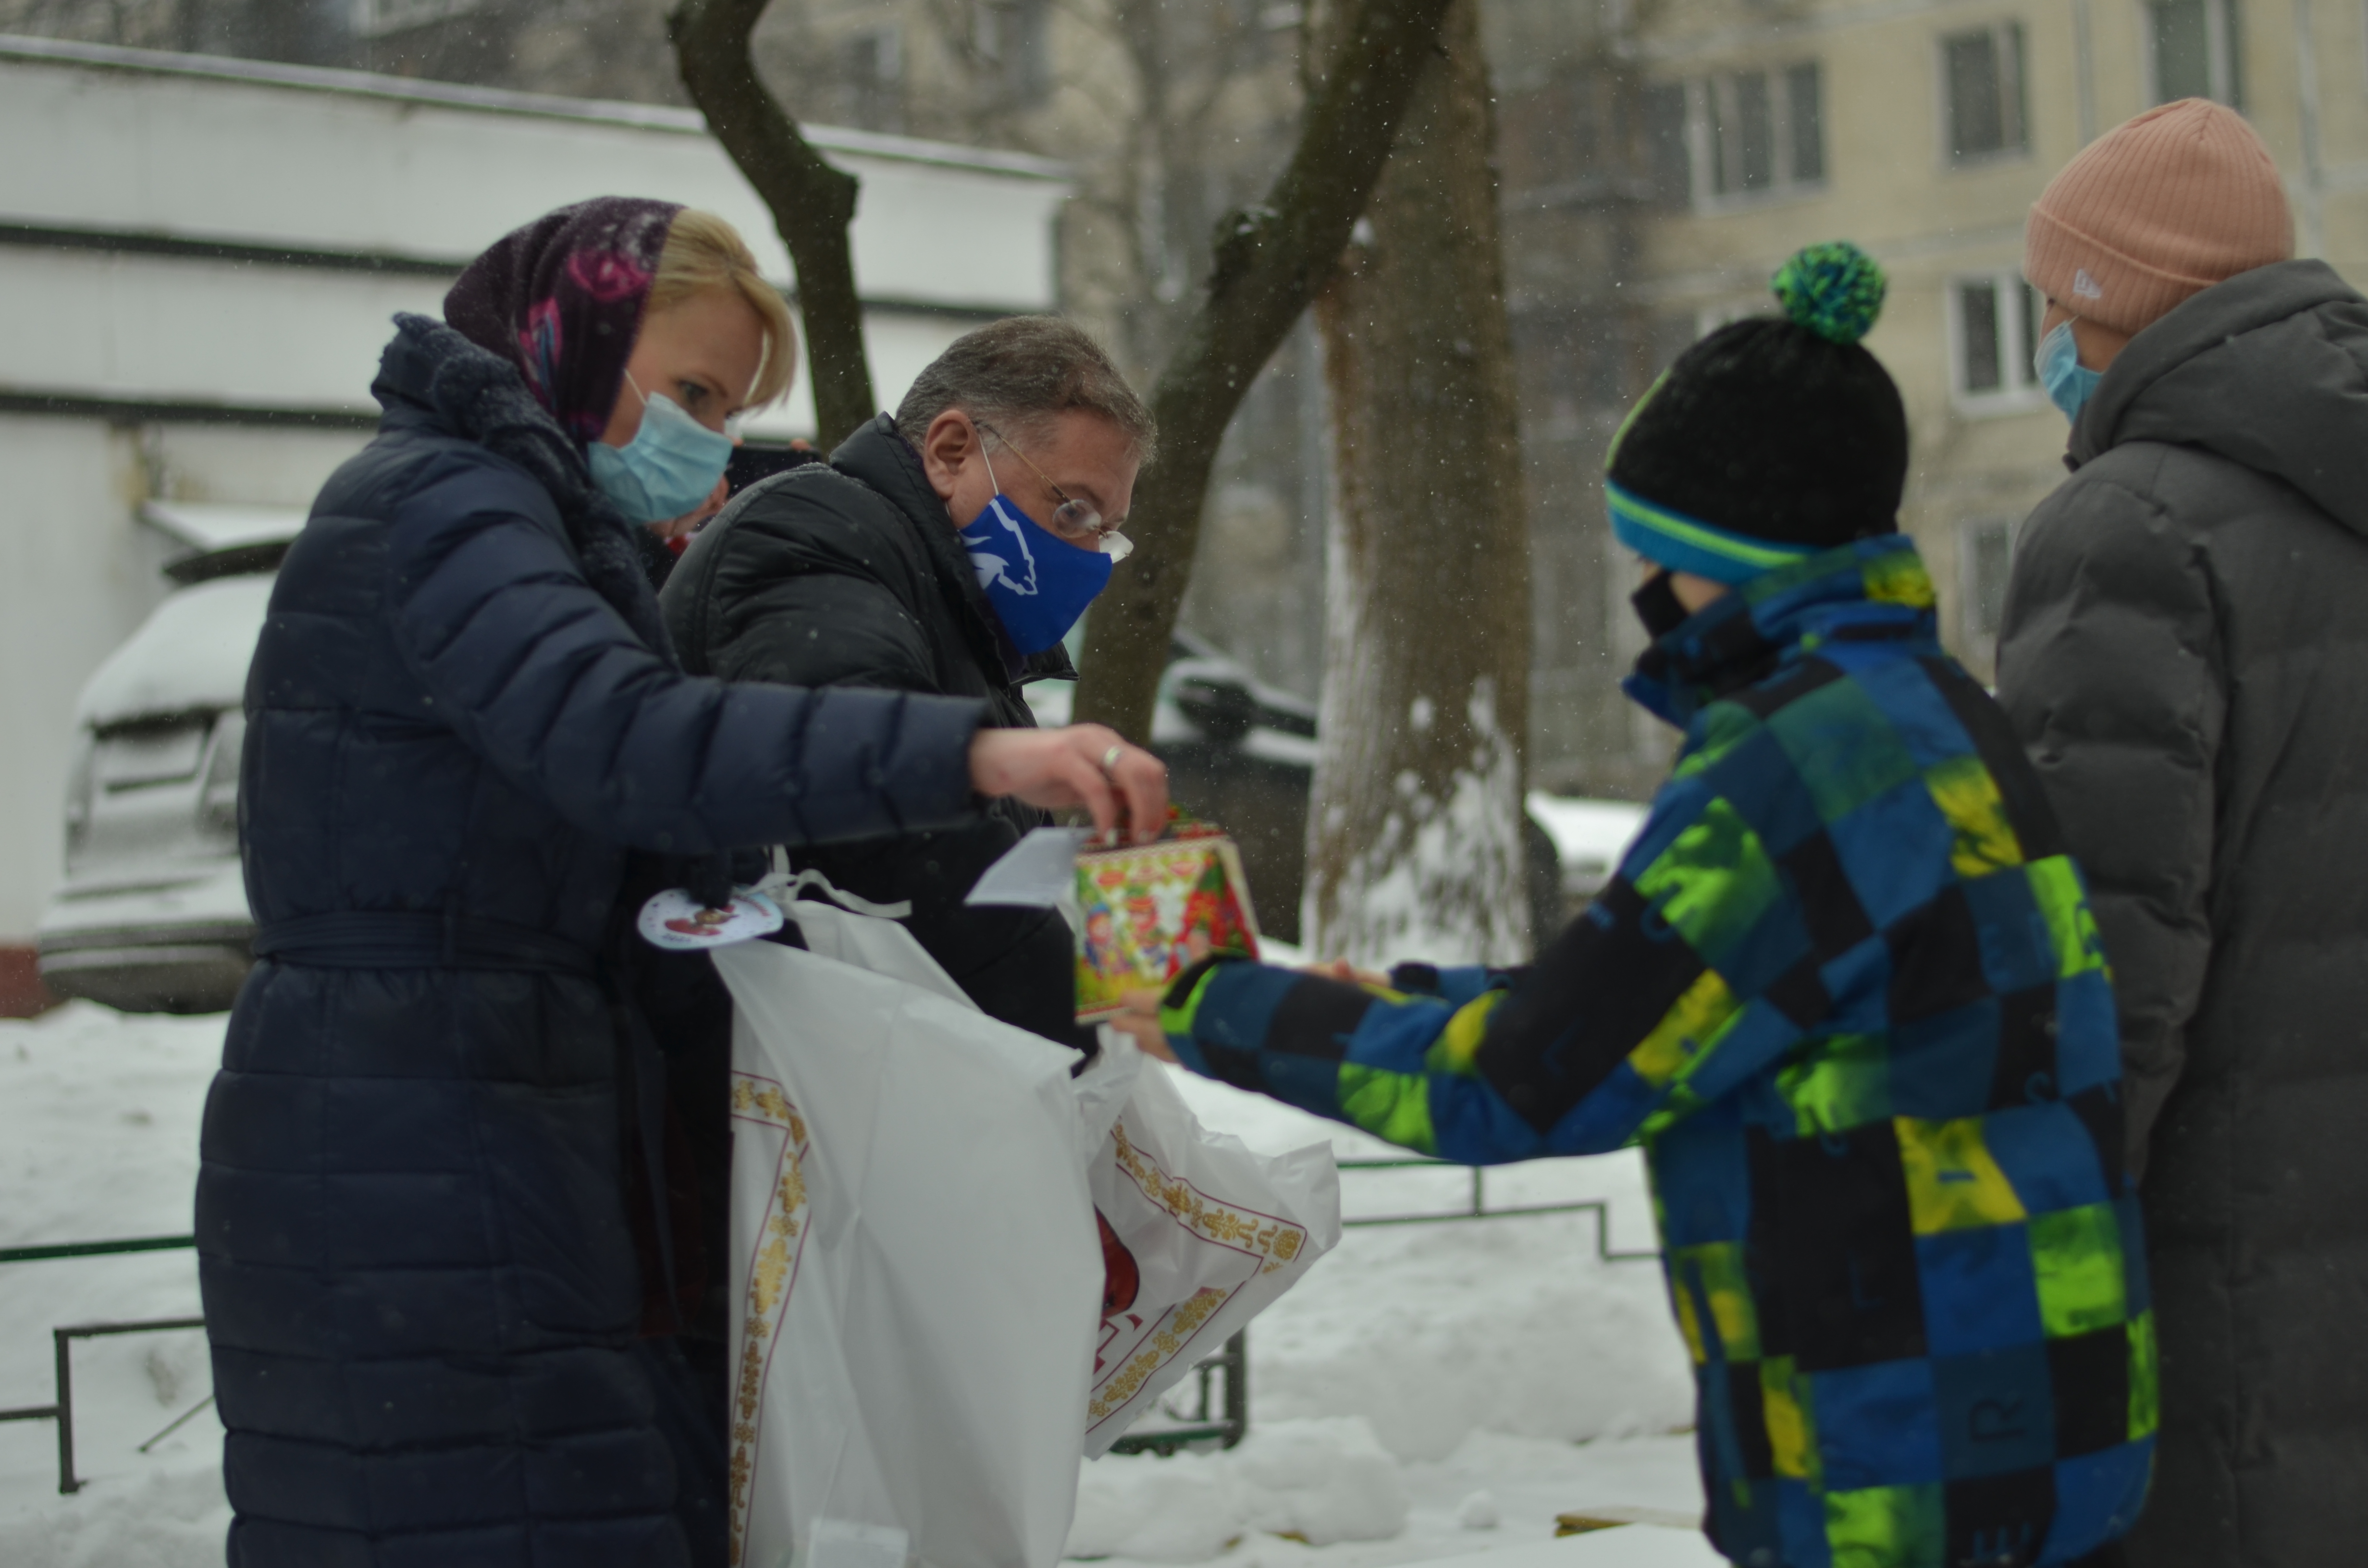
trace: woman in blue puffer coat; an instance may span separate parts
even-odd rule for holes
[[[222,1422],[234,1568],[721,1563],[722,1429],[667,1339],[642,1337],[643,1284],[628,1215],[623,1152],[649,1130],[614,960],[624,955],[619,893],[631,850],[696,858],[742,846],[960,826],[995,794],[1156,824],[1166,810],[1159,765],[1105,730],[980,731],[977,702],[883,692],[735,687],[684,676],[670,653],[643,561],[643,526],[696,509],[723,475],[727,416],[783,389],[795,351],[785,310],[728,225],[663,203],[604,199],[560,210],[508,236],[471,267],[446,299],[446,322],[404,315],[372,390],[385,410],[379,437],[330,479],[280,573],[249,679],[241,827],[259,960],[239,999],[206,1113],[197,1208],[203,1296]]]

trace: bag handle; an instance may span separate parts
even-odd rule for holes
[[[785,846],[773,846],[770,850],[772,869],[754,890],[769,897],[787,913],[788,905],[798,893],[808,887],[818,888],[822,894],[850,912],[882,919],[902,920],[910,916],[913,908],[910,900],[881,904],[837,888],[822,871],[811,868],[792,873]]]

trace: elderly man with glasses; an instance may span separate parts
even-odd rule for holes
[[[1076,678],[1062,641],[1128,549],[1120,528],[1155,437],[1152,417],[1104,352],[1083,331],[1054,317],[1010,317],[964,335],[920,375],[896,411],[858,430],[824,462],[797,466],[743,493],[691,545],[662,596],[669,631],[688,669],[723,677],[802,687],[854,686],[985,699],[992,725],[1032,726],[1022,687],[1034,680]],[[1074,1027],[1073,937],[1053,911],[965,906],[963,897],[984,869],[1044,817],[1007,799],[970,828],[916,831],[796,850],[793,864],[820,870],[838,888],[882,903],[910,902],[909,929],[986,1013],[1080,1049],[1091,1035]],[[1157,766],[1133,747],[1112,747],[1106,772]]]

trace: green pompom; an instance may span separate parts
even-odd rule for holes
[[[1886,293],[1887,278],[1878,264],[1855,245],[1843,240],[1810,245],[1794,254],[1773,277],[1770,286],[1790,320],[1829,341],[1845,346],[1858,343],[1875,324]]]

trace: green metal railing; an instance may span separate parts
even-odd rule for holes
[[[1197,1407],[1190,1413],[1175,1409],[1165,1397],[1157,1403],[1156,1414],[1179,1424],[1121,1436],[1109,1451],[1119,1454],[1152,1453],[1164,1459],[1194,1445],[1212,1441],[1228,1449],[1240,1442],[1248,1430],[1248,1392],[1246,1327],[1231,1335],[1218,1351],[1195,1363],[1192,1373],[1197,1381]],[[1221,1375],[1224,1380],[1223,1396],[1212,1396],[1212,1381]]]
[[[1247,1434],[1248,1424],[1247,1329],[1228,1338],[1222,1349],[1198,1362],[1193,1369],[1197,1395],[1193,1409],[1179,1409],[1164,1398],[1153,1414],[1177,1424],[1127,1434],[1110,1451],[1123,1454],[1149,1452],[1164,1457],[1209,1441],[1231,1449]],[[1620,1249],[1611,1246],[1609,1202],[1603,1199],[1489,1208],[1486,1199],[1486,1166],[1463,1166],[1426,1157],[1336,1159],[1338,1170],[1419,1169],[1468,1170],[1470,1196],[1462,1209],[1435,1212],[1400,1213],[1343,1219],[1343,1228],[1389,1226],[1584,1212],[1595,1215],[1598,1256],[1604,1262],[1651,1261],[1661,1256],[1656,1249]],[[1218,1378],[1224,1379],[1221,1396],[1212,1386]]]
[[[1210,1440],[1229,1449],[1248,1431],[1247,1334],[1244,1329],[1192,1369],[1197,1397],[1190,1410],[1178,1410],[1163,1399],[1158,1413],[1177,1425],[1121,1437],[1112,1452],[1167,1455]],[[1654,1249],[1618,1249],[1611,1246],[1609,1202],[1600,1199],[1488,1207],[1484,1166],[1463,1167],[1425,1157],[1337,1160],[1338,1170],[1429,1169],[1469,1171],[1469,1197],[1463,1208],[1441,1211],[1361,1216],[1342,1221],[1345,1229],[1587,1212],[1595,1215],[1598,1256],[1604,1262],[1647,1261],[1661,1256]],[[0,1422],[50,1419],[58,1422],[61,1494],[70,1494],[81,1489],[74,1464],[71,1344],[74,1339],[147,1332],[165,1332],[203,1327],[201,1316],[62,1326],[53,1330],[56,1399],[50,1404],[0,1410]],[[164,1236],[0,1248],[0,1265],[194,1248],[195,1236]],[[143,1453],[212,1403],[211,1394],[140,1447]]]
[[[166,1236],[98,1242],[79,1242],[0,1249],[0,1264],[39,1261],[154,1251],[192,1248],[197,1244],[195,1236]]]
[[[1335,1160],[1338,1170],[1407,1169],[1468,1170],[1471,1193],[1465,1208],[1445,1211],[1363,1216],[1342,1220],[1344,1228],[1462,1221],[1474,1220],[1586,1212],[1595,1215],[1598,1256],[1602,1262],[1656,1261],[1661,1256],[1657,1249],[1616,1249],[1611,1244],[1609,1199],[1590,1199],[1490,1208],[1486,1200],[1486,1166],[1463,1166],[1426,1157]]]
[[[48,1419],[57,1423],[61,1494],[73,1494],[83,1486],[75,1468],[73,1384],[71,1347],[74,1340],[131,1334],[199,1329],[205,1325],[201,1315],[165,1319],[96,1323],[60,1326],[52,1330],[56,1399],[50,1404],[0,1410],[0,1423]],[[0,1264],[52,1260],[191,1248],[197,1244],[194,1235],[72,1243],[0,1249]],[[142,1453],[201,1411],[214,1398],[211,1393],[140,1447]]]

